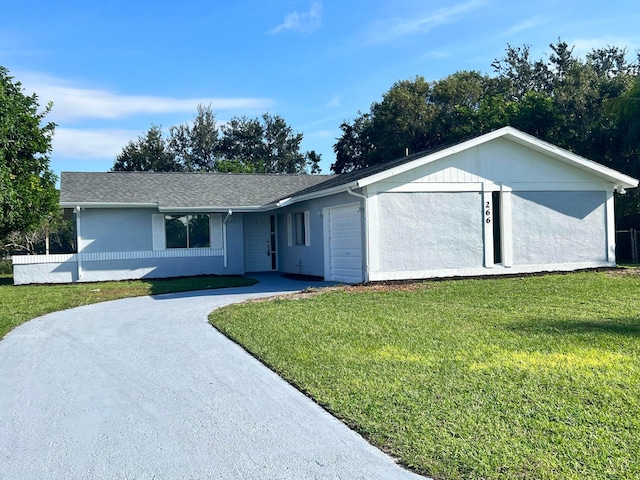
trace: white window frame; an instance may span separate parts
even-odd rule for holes
[[[209,247],[201,247],[196,249],[223,249],[223,239],[222,214],[218,213],[194,213],[184,214],[178,212],[174,213],[152,214],[152,240],[153,250],[194,250],[194,248],[174,248],[168,249],[166,245],[166,232],[165,215],[209,215]]]

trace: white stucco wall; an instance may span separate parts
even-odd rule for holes
[[[482,198],[480,192],[415,192],[411,193],[383,193],[378,196],[379,269],[387,272],[451,269],[466,267],[481,267],[483,262],[482,219]]]
[[[588,171],[537,150],[500,138],[447,156],[411,169],[398,168],[396,174],[367,186],[369,224],[367,233],[370,246],[370,280],[377,280],[537,272],[615,265],[615,246],[612,197],[614,185]],[[486,209],[487,200],[492,203],[492,192],[500,192],[502,213],[498,240],[493,238],[492,206]],[[500,242],[502,258],[495,262],[493,258],[495,240]]]
[[[163,278],[212,274],[223,274],[222,257],[186,257],[184,258],[162,258],[127,260],[98,261],[86,262],[82,263],[82,273],[80,281],[87,282],[155,278]]]
[[[62,261],[55,255],[24,258],[14,261],[14,284],[88,282],[151,278],[161,278],[209,274],[220,275],[244,275],[243,246],[243,227],[242,214],[235,214],[226,224],[227,238],[227,266],[224,265],[224,251],[220,249],[179,249],[153,250],[152,229],[152,215],[158,211],[154,209],[84,209],[79,213],[80,232],[83,238],[78,242],[79,252],[70,260]]]
[[[607,261],[605,192],[513,192],[512,222],[513,240],[513,255],[514,265],[529,265],[570,262],[603,262]]]
[[[55,284],[76,282],[78,279],[77,261],[70,261],[68,262],[48,262],[29,264],[20,264],[14,263],[13,268],[13,281],[15,285],[20,285],[46,283]]]
[[[82,237],[82,245],[78,245],[84,253],[141,251],[153,249],[152,240],[152,214],[158,211],[153,209],[83,209],[80,213],[80,229]]]

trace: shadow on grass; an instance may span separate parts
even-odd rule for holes
[[[114,291],[126,292],[128,290],[137,291],[139,295],[154,295],[179,292],[229,288],[250,286],[256,284],[257,280],[248,277],[228,275],[227,276],[207,275],[200,275],[200,276],[131,280],[99,282],[89,283],[77,283],[55,284],[58,287],[68,287],[72,288],[77,287],[99,288],[102,284],[112,285]],[[4,275],[0,274],[0,286],[13,286],[13,279],[12,275]],[[147,286],[149,292],[140,291],[140,284]],[[53,284],[30,285],[45,288]]]
[[[575,319],[565,320],[550,320],[540,319],[533,321],[518,323],[511,323],[506,329],[513,332],[518,332],[536,334],[563,335],[582,334],[602,334],[632,336],[640,336],[640,317],[631,318],[616,319],[616,320],[605,319],[596,321]]]

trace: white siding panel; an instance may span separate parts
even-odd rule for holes
[[[50,263],[58,263],[77,262],[77,254],[52,254],[48,255],[16,255],[12,256],[12,261],[13,265],[39,264]]]
[[[333,280],[335,281],[349,283],[359,283],[363,280],[361,274],[358,275],[353,269],[335,267],[332,270]]]
[[[354,223],[354,218],[336,218],[332,217],[332,225],[334,230],[338,230],[343,231],[341,230],[355,229],[359,229]]]
[[[388,180],[397,183],[483,182],[488,181],[510,185],[524,182],[545,185],[557,183],[584,183],[603,182],[600,178],[588,172],[557,160],[545,154],[503,138],[501,138],[449,156],[406,172],[401,173]]]
[[[335,251],[342,250],[348,251],[355,250],[359,251],[361,247],[361,240],[359,231],[354,231],[353,235],[340,237],[335,237],[331,238],[330,243],[331,249]]]
[[[352,270],[355,269],[361,269],[362,263],[362,257],[359,256],[355,257],[346,255],[342,256],[337,255],[332,258],[332,266],[336,269],[343,268]]]
[[[338,281],[350,283],[357,283],[362,282],[362,246],[361,213],[357,205],[353,205],[338,207],[329,209],[329,263],[330,273],[329,278],[334,281]]]

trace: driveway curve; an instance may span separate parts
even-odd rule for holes
[[[208,312],[222,306],[248,299],[300,290],[305,284],[270,275],[258,277],[262,282],[250,287],[131,298],[76,308],[43,316],[21,325],[0,342],[0,479],[378,479],[413,479],[424,478],[405,470],[206,323]]]

